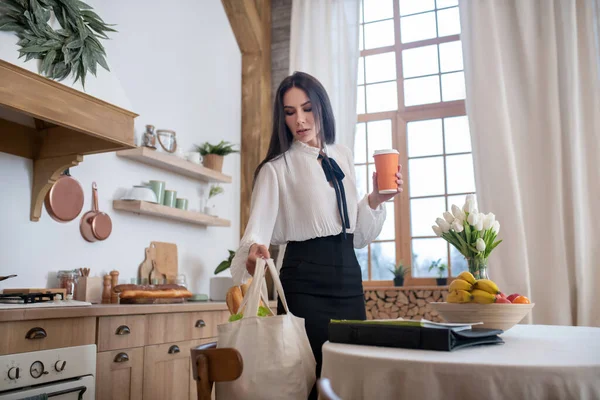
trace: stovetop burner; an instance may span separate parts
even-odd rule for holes
[[[0,294],[0,303],[17,304],[28,304],[48,302],[54,300],[55,293],[47,292],[45,293],[39,292],[37,293],[20,293]]]

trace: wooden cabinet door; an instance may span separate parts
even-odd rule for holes
[[[211,340],[207,339],[173,342],[165,344],[146,346],[144,356],[144,371],[143,396],[144,400],[185,399],[196,400],[197,396],[196,385],[192,375],[191,354],[190,349]]]
[[[101,352],[97,354],[96,387],[96,396],[97,400],[141,400],[144,370],[144,347],[124,349],[121,350]]]

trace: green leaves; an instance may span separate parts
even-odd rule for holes
[[[216,145],[212,145],[207,142],[200,146],[196,145],[197,151],[203,156],[210,154],[220,155],[224,156],[233,153],[239,153],[239,151],[232,148],[236,145],[225,141],[221,141]]]
[[[228,249],[229,255],[228,259],[221,262],[215,270],[214,273],[215,275],[227,269],[231,266],[231,263],[235,255],[235,251],[229,250]]]
[[[20,40],[18,42],[20,57],[25,57],[25,62],[35,58],[41,60],[39,72],[49,78],[60,81],[73,74],[75,78],[74,82],[81,80],[84,90],[86,76],[89,71],[95,76],[98,64],[108,71],[109,67],[106,61],[106,52],[98,38],[109,39],[105,32],[118,32],[102,20],[99,15],[92,11],[92,7],[82,1],[76,0],[0,0],[0,31],[11,31],[16,33]],[[62,28],[57,30],[52,29],[48,23],[52,10]]]

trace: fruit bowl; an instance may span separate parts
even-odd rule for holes
[[[526,304],[505,304],[501,303],[497,304],[459,303],[435,302],[431,302],[430,305],[446,322],[453,323],[470,323],[483,322],[483,325],[475,325],[473,329],[483,328],[490,329],[500,329],[504,331],[508,330],[521,321],[533,308],[536,303]]]

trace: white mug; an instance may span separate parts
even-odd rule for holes
[[[176,156],[181,159],[186,159],[186,155],[184,151],[179,147],[178,147],[175,153]]]
[[[202,160],[202,158],[199,152],[189,152],[185,154],[188,161],[198,164],[200,164]]]

